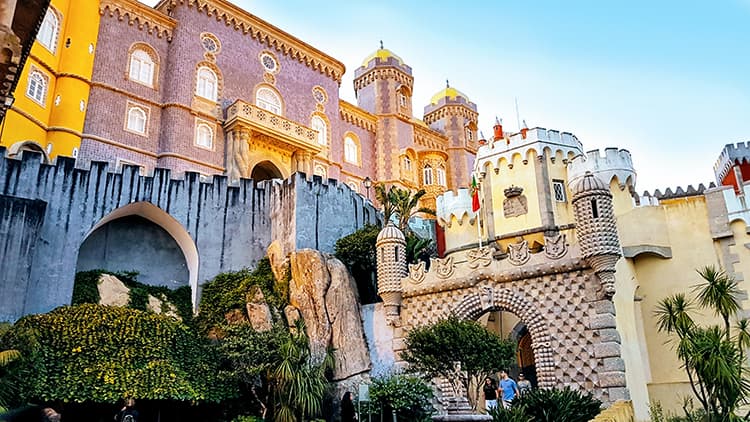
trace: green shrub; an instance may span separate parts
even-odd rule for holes
[[[402,374],[397,374],[374,379],[370,389],[370,398],[369,409],[364,409],[375,415],[381,415],[390,420],[391,412],[395,410],[397,414],[398,420],[413,421],[426,421],[431,420],[430,416],[434,410],[431,403],[433,396],[433,390],[422,379]]]
[[[498,404],[498,407],[489,410],[488,413],[492,418],[493,422],[533,422],[536,420],[526,414],[523,409],[519,408],[504,409],[501,404]]]
[[[515,399],[512,403],[512,408],[521,410],[532,420],[536,422],[588,422],[601,412],[602,403],[589,393],[585,393],[565,387],[564,389],[535,389]]]
[[[360,301],[365,304],[378,302],[380,300],[377,294],[377,288],[375,283],[376,263],[376,240],[381,228],[375,225],[365,225],[364,227],[347,236],[340,238],[335,245],[335,257],[342,261],[354,278],[356,282],[358,289]]]

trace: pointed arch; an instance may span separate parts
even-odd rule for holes
[[[193,309],[197,309],[199,257],[198,250],[194,240],[181,223],[162,209],[149,202],[135,202],[116,209],[97,222],[86,234],[81,240],[81,244],[94,232],[108,223],[120,218],[130,216],[140,216],[164,229],[176,242],[183,254],[188,267],[189,281],[193,305]]]

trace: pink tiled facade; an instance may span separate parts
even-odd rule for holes
[[[362,181],[367,177],[413,189],[426,188],[430,199],[446,190],[465,186],[469,182],[449,179],[445,186],[423,183],[423,166],[468,167],[446,173],[469,174],[476,146],[463,139],[449,139],[461,135],[460,130],[449,133],[434,129],[457,124],[461,127],[469,124],[464,117],[447,112],[444,119],[428,126],[411,116],[411,69],[396,56],[382,49],[355,72],[355,88],[360,102],[355,106],[339,101],[339,84],[345,67],[333,58],[223,0],[164,2],[147,11],[134,0],[102,3],[100,25],[88,112],[78,162],[85,167],[90,161],[108,161],[113,165],[124,162],[140,164],[148,173],[156,167],[169,168],[176,175],[190,170],[206,174],[224,174],[233,161],[228,143],[227,108],[238,100],[256,105],[256,91],[263,86],[275,90],[281,98],[283,118],[309,128],[313,114],[322,113],[328,123],[328,143],[321,153],[313,154],[313,165],[306,168],[324,168],[328,177],[340,180],[364,194]],[[132,51],[138,48],[148,50],[154,63],[155,77],[153,87],[130,80],[128,72]],[[214,69],[218,77],[218,99],[215,103],[196,97],[197,71],[202,65]],[[127,130],[128,108],[135,106],[146,110],[148,117],[145,134]],[[344,137],[351,133],[358,139],[360,162],[355,165],[344,160]],[[196,145],[196,124],[200,121],[208,124],[214,131],[212,147],[208,148]],[[464,104],[476,113],[476,107],[466,99],[446,97],[442,104]],[[260,60],[265,52],[276,59],[277,68],[270,72]],[[219,41],[219,51],[203,46],[206,35]],[[280,174],[289,174],[298,170],[293,159],[284,161],[287,166]],[[320,103],[312,94],[315,87],[322,88],[328,97]],[[405,174],[405,156],[414,162],[410,174]],[[415,126],[421,126],[422,138],[415,136]],[[464,149],[456,152],[455,145],[465,145]]]

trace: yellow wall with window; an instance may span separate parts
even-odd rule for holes
[[[87,110],[89,93],[100,18],[98,0],[52,0],[48,14],[52,14],[52,18],[46,18],[34,43],[14,93],[15,101],[4,119],[0,133],[0,145],[10,149],[25,142],[33,142],[50,152],[48,158],[53,160],[57,155],[73,156],[80,146],[85,114]],[[31,97],[40,94],[36,86],[29,92],[30,75],[34,72],[40,72],[46,79],[41,102]],[[55,21],[57,25],[54,31],[49,30]],[[45,41],[51,41],[49,46],[44,45]]]

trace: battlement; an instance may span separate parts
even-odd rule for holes
[[[715,183],[711,182],[708,187],[707,187],[702,183],[695,187],[691,184],[685,189],[679,185],[676,189],[668,188],[662,193],[659,189],[656,189],[653,194],[646,191],[640,196],[641,199],[648,198],[652,198],[658,200],[674,199],[679,198],[703,195],[707,189],[711,189],[716,187]]]
[[[726,144],[719,156],[714,166],[714,172],[716,179],[716,183],[720,184],[727,175],[735,163],[750,162],[750,142],[740,142],[736,144]]]
[[[450,227],[452,223],[452,218],[456,218],[460,225],[466,215],[470,220],[475,218],[476,214],[472,209],[472,197],[469,189],[463,188],[455,192],[449,190],[436,198],[436,214],[438,222],[441,226],[445,226]]]
[[[582,177],[588,172],[594,174],[608,185],[616,177],[621,188],[628,186],[635,187],[636,181],[636,173],[632,162],[632,158],[630,152],[624,149],[612,148],[606,148],[603,156],[598,149],[589,151],[584,154],[577,155],[568,164],[568,183],[571,184]]]
[[[582,143],[571,133],[537,127],[526,131],[526,137],[521,133],[517,133],[510,136],[507,141],[503,139],[491,142],[479,148],[475,168],[482,169],[489,163],[496,165],[504,158],[510,163],[514,154],[518,154],[524,159],[528,159],[528,154],[534,150],[538,156],[543,154],[547,149],[553,158],[560,151],[565,158],[580,154],[583,150]]]

